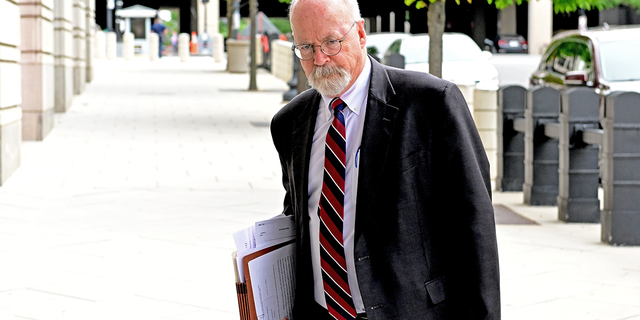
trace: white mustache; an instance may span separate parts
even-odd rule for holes
[[[345,71],[339,67],[335,67],[327,65],[322,65],[324,66],[318,66],[314,68],[311,74],[312,78],[318,79],[329,76],[335,73],[342,75],[346,72]]]

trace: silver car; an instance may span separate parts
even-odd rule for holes
[[[640,25],[612,28],[603,27],[582,31],[570,31],[559,33],[553,37],[551,44],[543,55],[539,67],[531,76],[530,81],[531,86],[550,86],[559,89],[574,86],[581,86],[592,87],[603,95],[613,91],[631,91],[640,92]]]

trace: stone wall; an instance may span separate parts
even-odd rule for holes
[[[86,49],[86,82],[88,83],[92,81],[94,74],[93,68],[95,55],[95,35],[96,31],[95,26],[95,10],[96,4],[95,0],[85,0],[85,12],[86,14],[85,19],[86,25],[85,29]]]
[[[86,8],[86,0],[73,0],[73,26],[74,48],[74,94],[80,94],[85,91],[86,75],[86,66],[87,68],[86,60],[87,49],[86,36],[87,15]]]
[[[287,41],[279,40],[274,40],[271,44],[272,53],[271,57],[272,61],[271,69],[271,73],[283,81],[287,82],[292,79],[293,71],[293,53],[291,47],[292,43]]]
[[[74,59],[73,18],[73,2],[66,0],[55,0],[54,17],[54,32],[55,44],[54,48],[55,66],[55,112],[66,112],[71,105],[73,94],[74,83],[73,81]]]
[[[54,104],[54,28],[53,24],[54,18],[53,10],[54,0],[43,0],[39,1],[29,0],[21,0],[18,4],[21,16],[21,45],[22,89],[22,108],[23,112],[22,127],[22,139],[27,140],[43,140],[53,128]]]
[[[54,127],[54,112],[65,112],[71,105],[74,93],[78,94],[84,91],[84,84],[93,78],[93,69],[95,17],[95,0],[0,0],[0,185],[4,184],[20,165],[21,159],[21,145],[23,140],[43,140]]]
[[[14,1],[0,0],[0,185],[5,183],[8,178],[16,171],[20,164],[22,133],[22,110],[20,106],[22,102],[22,96],[20,56],[21,29],[20,24],[20,9]]]

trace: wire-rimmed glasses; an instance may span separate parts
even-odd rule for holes
[[[351,27],[344,36],[341,40],[333,39],[335,40],[325,40],[319,45],[304,44],[296,45],[292,46],[292,50],[300,60],[306,61],[312,59],[314,55],[315,51],[315,47],[319,47],[325,55],[329,56],[333,56],[338,54],[341,50],[341,44],[346,38],[357,22],[354,21]]]

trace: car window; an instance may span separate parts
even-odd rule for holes
[[[558,50],[552,66],[553,70],[558,73],[562,74],[566,74],[566,72],[572,70],[573,66],[574,56],[576,52],[577,43],[572,41],[562,42],[558,47]]]
[[[640,51],[640,39],[630,39],[626,40],[601,43],[600,47],[600,51],[602,70],[602,77],[608,81],[625,81],[640,80],[640,63],[638,63],[638,54]]]
[[[578,43],[572,40],[567,40],[559,43],[545,61],[541,67],[541,69],[545,69],[545,70],[563,75],[567,72],[573,70],[573,66],[577,49],[579,45]]]
[[[572,70],[577,71],[583,71],[587,72],[588,77],[587,81],[592,83],[595,79],[592,54],[591,50],[588,44],[583,42],[576,42],[576,49],[573,64]]]
[[[387,52],[392,53],[398,53],[400,50],[400,48],[402,41],[401,39],[394,41],[390,46],[387,51]]]

